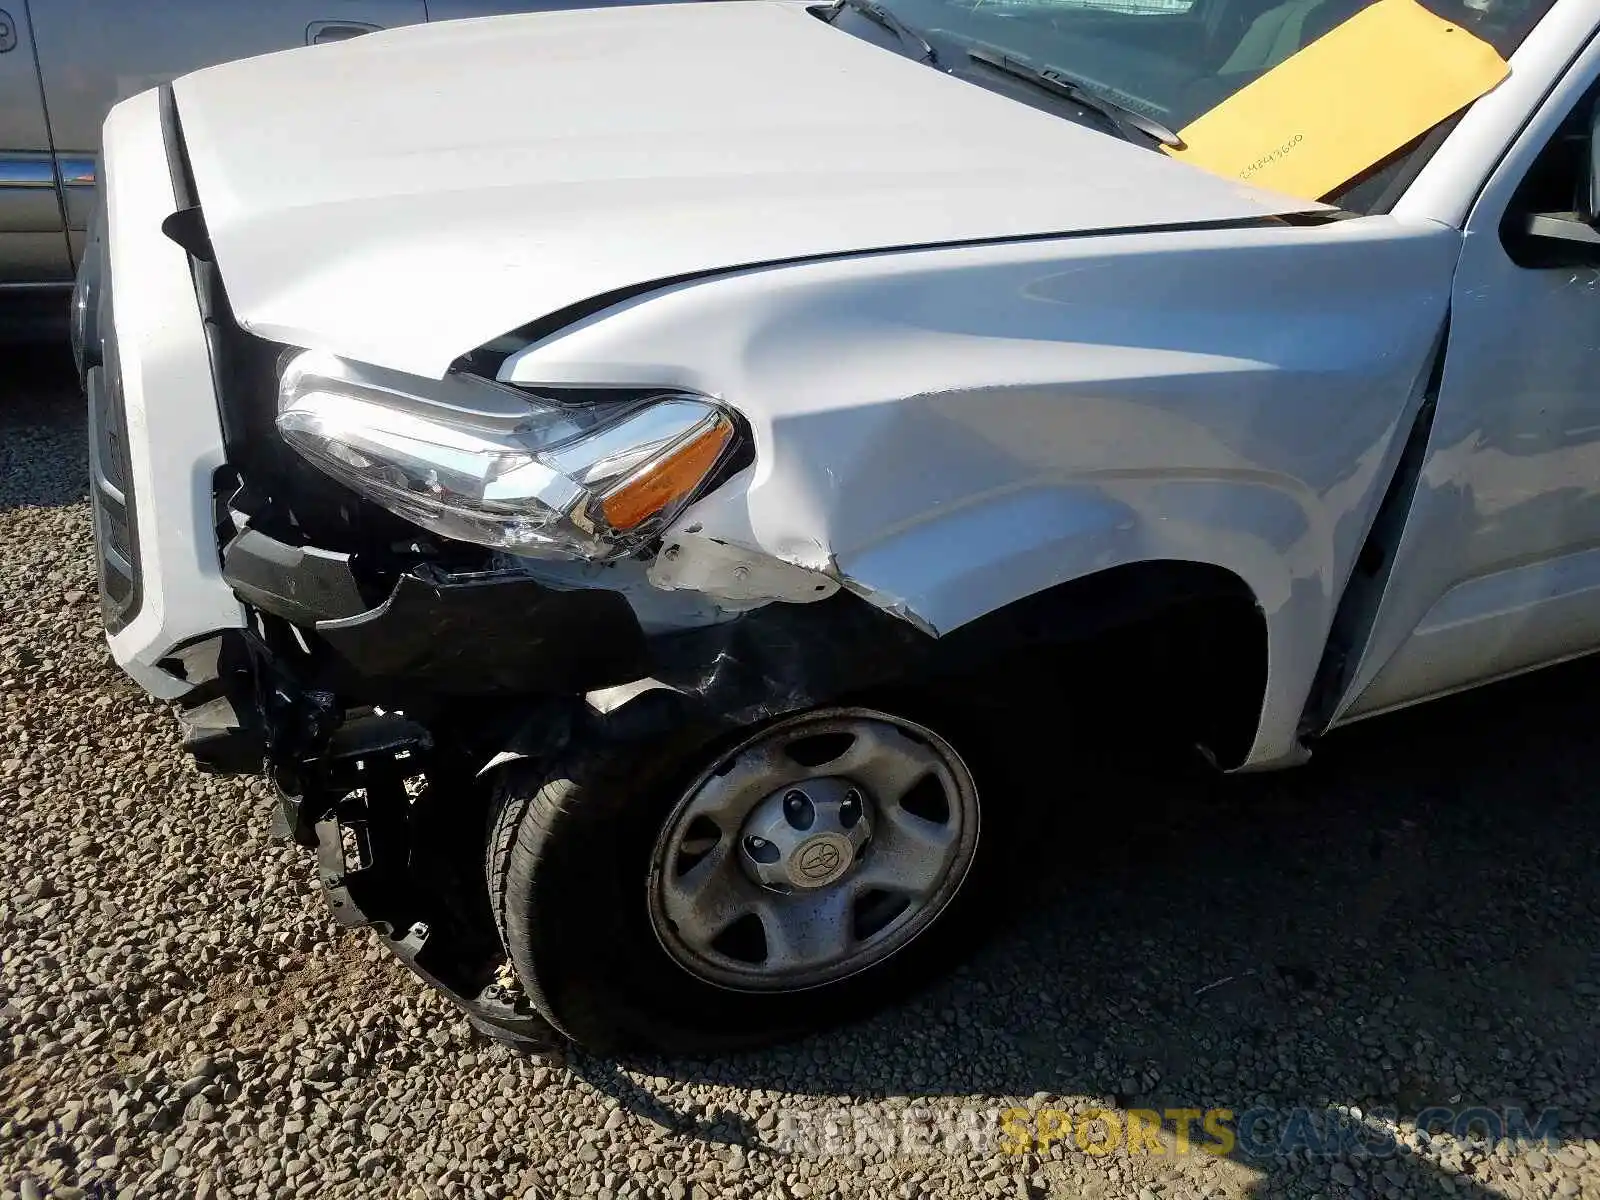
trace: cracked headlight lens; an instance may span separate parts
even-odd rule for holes
[[[659,533],[697,493],[731,449],[737,436],[728,411],[704,397],[669,393],[644,398],[610,399],[601,391],[593,404],[563,404],[470,375],[452,373],[439,382],[356,364],[316,352],[305,352],[288,361],[281,375],[276,426],[287,443],[319,469],[390,511],[442,536],[536,557],[601,560],[622,555]]]

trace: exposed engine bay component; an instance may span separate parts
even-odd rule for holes
[[[807,603],[833,596],[841,584],[832,576],[774,558],[763,552],[748,550],[718,539],[698,535],[689,528],[668,536],[648,573],[651,584],[666,590],[686,590],[704,593],[729,606],[753,606],[775,601]]]

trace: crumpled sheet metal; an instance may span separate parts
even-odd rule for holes
[[[661,638],[651,648],[654,665],[653,678],[697,702],[697,707],[731,725],[750,724],[815,704],[835,701],[853,693],[912,676],[930,663],[938,643],[918,630],[848,595],[812,604],[772,604],[728,622]]]
[[[942,636],[1026,596],[1130,562],[1187,561],[1222,567],[1249,587],[1268,622],[1270,677],[1250,766],[1289,758],[1337,602],[1392,471],[1446,313],[1460,232],[1425,223],[1369,218],[1326,225],[1185,229],[883,253],[754,269],[673,285],[576,322],[508,358],[500,377],[523,385],[680,387],[722,398],[746,418],[755,446],[754,466],[686,511],[673,529],[829,576],[908,626]]]

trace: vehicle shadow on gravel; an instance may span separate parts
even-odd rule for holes
[[[61,461],[60,442],[63,417],[67,413],[81,436],[86,426],[85,407],[66,346],[5,346],[7,361],[4,386],[0,388],[0,510],[24,507],[59,507],[82,501],[88,494],[87,447],[68,462]]]
[[[897,1097],[971,1098],[973,1110],[1104,1104],[1118,1109],[1271,1110],[1251,1157],[1236,1146],[1230,1156],[1257,1176],[1254,1196],[1333,1193],[1495,1195],[1524,1185],[1530,1195],[1576,1195],[1519,1162],[1489,1157],[1490,1192],[1471,1173],[1484,1156],[1454,1142],[1341,1163],[1319,1131],[1389,1112],[1409,1121],[1428,1108],[1520,1110],[1532,1130],[1547,1112],[1554,1168],[1585,1162],[1582,1143],[1600,1134],[1600,811],[1592,799],[1600,769],[1600,662],[1582,662],[1330,735],[1302,771],[1231,779],[1147,763],[1136,746],[1105,751],[1122,769],[1066,772],[1063,758],[1039,763],[1033,832],[1006,871],[1015,882],[992,910],[1000,936],[950,980],[873,1020],[773,1051],[716,1062],[628,1062],[630,1069],[697,1082],[850,1098],[851,1106]],[[626,1106],[695,1137],[752,1144],[764,1137],[731,1116],[674,1116],[607,1063],[573,1064]],[[1079,1154],[1070,1137],[1053,1152]]]

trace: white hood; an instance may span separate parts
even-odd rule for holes
[[[616,289],[731,267],[896,247],[1244,219],[1319,207],[1233,183],[951,77],[829,27],[793,4],[743,1],[545,12],[411,28],[214,67],[176,81],[175,96],[196,187],[235,316],[259,336],[438,378],[454,358],[522,324]]]

